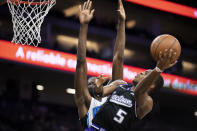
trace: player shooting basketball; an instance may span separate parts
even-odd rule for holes
[[[133,81],[133,82],[135,86],[132,89],[130,84],[121,85],[117,88],[115,90],[105,103],[100,109],[95,116],[92,122],[92,127],[91,127],[85,131],[132,131],[133,127],[137,121],[138,119],[142,119],[145,116],[152,110],[153,104],[153,100],[151,96],[150,95],[151,93],[156,91],[163,86],[163,79],[160,75],[161,72],[171,67],[177,62],[176,59],[176,53],[172,49],[168,50],[167,49],[163,52],[160,52],[157,63],[157,64],[156,68],[152,70],[148,70],[137,75]]]
[[[100,107],[107,99],[105,96],[110,95],[113,90],[121,84],[125,84],[125,82],[120,80],[124,79],[123,78],[123,59],[125,44],[125,21],[126,17],[124,9],[121,0],[119,0],[119,8],[118,13],[119,17],[116,44],[115,44],[113,60],[112,75],[112,83],[103,87],[103,85],[108,79],[108,78],[101,75],[98,77],[91,77],[87,82],[87,73],[86,52],[86,45],[88,26],[89,22],[92,20],[94,13],[94,9],[91,9],[93,3],[89,0],[82,5],[84,6],[80,6],[79,21],[80,19],[80,29],[78,46],[77,55],[77,62],[75,78],[75,86],[76,92],[75,97],[75,101],[78,108],[78,114],[81,121],[83,127],[85,128],[90,126],[93,118]],[[98,100],[94,98],[101,97],[101,96],[106,98],[103,98],[99,100]],[[118,80],[116,81],[113,80]]]

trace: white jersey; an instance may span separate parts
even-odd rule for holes
[[[91,102],[89,109],[87,113],[87,124],[89,128],[92,124],[92,121],[95,116],[95,115],[99,110],[102,105],[106,102],[108,97],[105,97],[100,100],[97,100],[92,97]]]

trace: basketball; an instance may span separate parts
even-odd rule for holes
[[[154,39],[152,43],[150,48],[151,54],[153,58],[153,59],[157,61],[159,59],[159,55],[160,51],[163,52],[165,51],[166,48],[169,52],[170,50],[171,49],[176,52],[176,56],[175,59],[176,61],[179,57],[181,53],[181,46],[178,40],[173,36],[168,34],[163,34],[165,35],[160,35]]]

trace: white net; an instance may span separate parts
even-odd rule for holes
[[[14,34],[12,41],[12,42],[17,44],[19,43],[25,45],[33,45],[37,47],[41,41],[40,30],[41,32],[41,26],[43,22],[45,17],[48,13],[51,8],[56,4],[56,0],[7,0],[8,6],[12,15],[13,28]]]

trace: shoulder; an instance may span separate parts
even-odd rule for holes
[[[149,108],[153,106],[153,99],[146,93],[142,95],[139,96],[141,97],[136,98],[137,105],[138,104],[140,104],[136,106],[140,107],[143,107],[144,109],[144,107],[148,108],[149,106]]]
[[[144,98],[143,98],[140,100],[136,100],[137,106],[136,105],[137,109],[137,115],[139,119],[141,119],[145,116],[152,110],[153,106],[153,100],[150,96],[146,95],[145,94]]]
[[[144,105],[146,109],[151,111],[153,106],[153,99],[149,96],[147,96],[145,100],[145,105]]]

